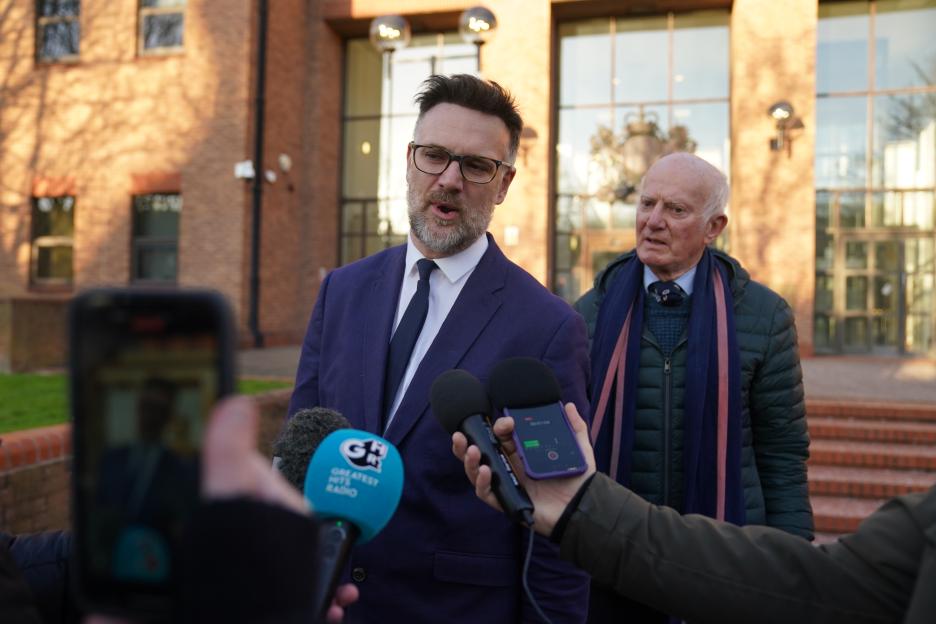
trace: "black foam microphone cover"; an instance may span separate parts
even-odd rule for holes
[[[343,415],[332,409],[317,407],[298,410],[286,424],[273,446],[273,454],[282,459],[276,469],[301,493],[304,489],[305,479],[310,459],[323,440],[335,430],[352,428],[350,423]]]
[[[540,360],[529,357],[514,357],[502,361],[493,368],[488,383],[488,391],[495,407],[502,409],[506,406],[513,408],[531,407],[551,404],[561,401],[561,387],[553,371]]]

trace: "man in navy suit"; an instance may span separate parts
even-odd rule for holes
[[[403,497],[394,518],[374,540],[354,550],[349,571],[362,596],[347,612],[347,622],[542,622],[522,589],[522,566],[529,533],[479,502],[464,477],[462,467],[452,456],[450,437],[430,413],[429,388],[440,373],[462,367],[485,381],[493,365],[512,356],[536,356],[552,368],[562,385],[563,401],[572,401],[586,414],[587,347],[585,326],[580,316],[504,255],[486,231],[495,206],[503,202],[516,172],[513,166],[523,122],[510,95],[498,85],[467,75],[429,77],[416,99],[421,111],[407,153],[408,210],[411,228],[407,244],[389,249],[331,272],[322,283],[303,346],[289,412],[316,406],[340,410],[356,428],[382,434],[400,450],[406,471]],[[532,595],[553,623],[583,622],[588,601],[588,579],[559,559],[556,547],[537,535],[528,576]],[[413,334],[401,363],[397,341],[401,334]]]

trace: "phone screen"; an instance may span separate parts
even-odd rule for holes
[[[74,506],[80,594],[91,604],[131,612],[159,612],[168,609],[179,558],[179,542],[198,501],[201,444],[208,413],[218,397],[231,392],[233,375],[228,311],[221,296],[207,292],[110,290],[88,292],[74,300],[70,322],[71,368],[75,463]]]
[[[576,475],[585,471],[586,464],[571,427],[566,419],[562,406],[559,402],[549,405],[519,408],[504,408],[504,414],[513,417],[515,425],[514,440],[524,462],[526,472],[530,477],[538,479]]]

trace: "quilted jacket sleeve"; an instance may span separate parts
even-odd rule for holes
[[[749,398],[749,404],[755,454],[765,502],[766,524],[809,539],[813,539],[813,520],[808,494],[806,461],[809,455],[809,437],[807,428],[802,377],[793,312],[782,298],[775,296],[775,304],[769,314],[769,332],[763,359],[753,378]]]

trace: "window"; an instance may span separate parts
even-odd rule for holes
[[[175,282],[177,277],[178,235],[180,214],[182,207],[182,197],[178,194],[161,194],[134,195],[132,211],[132,248],[131,277],[132,281],[161,282]]]
[[[816,291],[814,316],[815,346],[818,352],[932,353],[936,345],[936,258],[936,40],[932,36],[932,24],[936,23],[936,0],[879,0],[820,4],[817,34],[817,121],[815,159],[816,208]]]
[[[139,11],[139,40],[138,47],[141,54],[147,54],[178,51],[182,49],[183,43],[185,0],[140,0]]]
[[[412,138],[418,111],[412,99],[423,80],[434,74],[477,73],[477,53],[474,45],[464,43],[456,33],[414,35],[408,47],[394,52],[392,56],[381,56],[366,39],[351,39],[346,44],[345,103],[343,118],[343,156],[341,202],[341,263],[345,264],[405,241],[409,229],[405,179],[407,162],[403,156]],[[388,77],[392,68],[392,82]]]
[[[73,244],[75,199],[72,195],[59,197],[34,197],[32,203],[32,224],[30,270],[30,279],[32,284],[41,285],[70,285],[73,278]]]
[[[558,91],[553,287],[557,294],[572,302],[591,286],[595,275],[615,256],[634,247],[636,212],[635,188],[646,169],[660,154],[689,150],[729,174],[729,13],[723,10],[649,16],[607,17],[559,24]]]
[[[40,62],[47,62],[77,59],[79,54],[80,12],[80,0],[38,0],[36,7],[36,43],[37,57]]]

